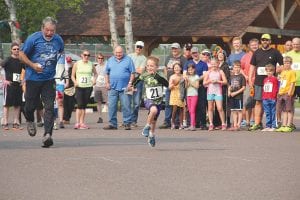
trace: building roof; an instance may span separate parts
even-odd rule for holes
[[[199,37],[214,36],[240,36],[252,22],[256,19],[272,0],[254,0],[250,1],[240,0],[233,0],[229,1],[223,0],[170,0],[133,0],[132,17],[133,31],[135,37],[144,36],[194,36]],[[58,17],[59,21],[58,28],[58,32],[63,35],[95,36],[104,35],[110,35],[109,24],[108,8],[106,0],[87,0],[83,7],[83,14],[73,14],[67,11],[61,12]],[[119,34],[124,36],[124,0],[116,0],[115,6],[117,18],[117,25]]]

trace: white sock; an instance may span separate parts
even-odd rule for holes
[[[150,130],[149,135],[150,137],[154,137],[154,132],[153,134]]]

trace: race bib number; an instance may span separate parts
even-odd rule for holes
[[[85,84],[89,83],[88,82],[88,77],[86,77],[82,76],[81,78],[80,76],[80,83]]]
[[[268,92],[268,93],[272,92],[273,88],[273,84],[271,83],[268,83],[264,84],[264,88],[263,86],[264,92]]]
[[[16,73],[13,73],[13,82],[20,82],[21,81],[20,78],[20,74]]]
[[[265,68],[266,67],[258,67],[257,70],[257,75],[267,75]]]
[[[280,88],[285,88],[287,84],[287,81],[285,80],[281,80],[280,83]]]
[[[105,77],[100,75],[99,74],[96,81],[102,85],[105,84]]]
[[[293,63],[291,67],[293,70],[298,70],[296,71],[300,70],[300,63]]]
[[[149,99],[153,100],[163,97],[163,90],[161,86],[157,87],[154,87],[146,88],[146,97]]]

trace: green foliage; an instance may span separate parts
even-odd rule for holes
[[[86,0],[13,0],[17,11],[17,18],[21,26],[21,30],[22,38],[26,38],[30,34],[36,31],[40,30],[42,21],[46,16],[50,16],[56,18],[57,13],[62,10],[70,10],[76,13],[82,13],[81,6]],[[0,20],[9,19],[9,14],[7,10],[6,5],[4,1],[0,1]]]

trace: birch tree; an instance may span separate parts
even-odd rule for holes
[[[128,53],[132,53],[133,51],[133,39],[132,22],[132,0],[125,0],[124,16],[125,18],[124,28],[125,32],[125,42],[126,52]]]
[[[13,0],[5,0],[5,3],[8,9],[9,13],[9,18],[8,22],[11,30],[11,41],[14,42],[20,43],[21,41],[19,34],[18,34],[16,25],[18,22],[17,23],[16,9]]]
[[[118,38],[118,34],[116,26],[116,16],[114,7],[115,1],[116,0],[108,0],[108,4],[109,20],[110,26],[111,38],[111,42],[113,49],[117,46],[119,45]]]

